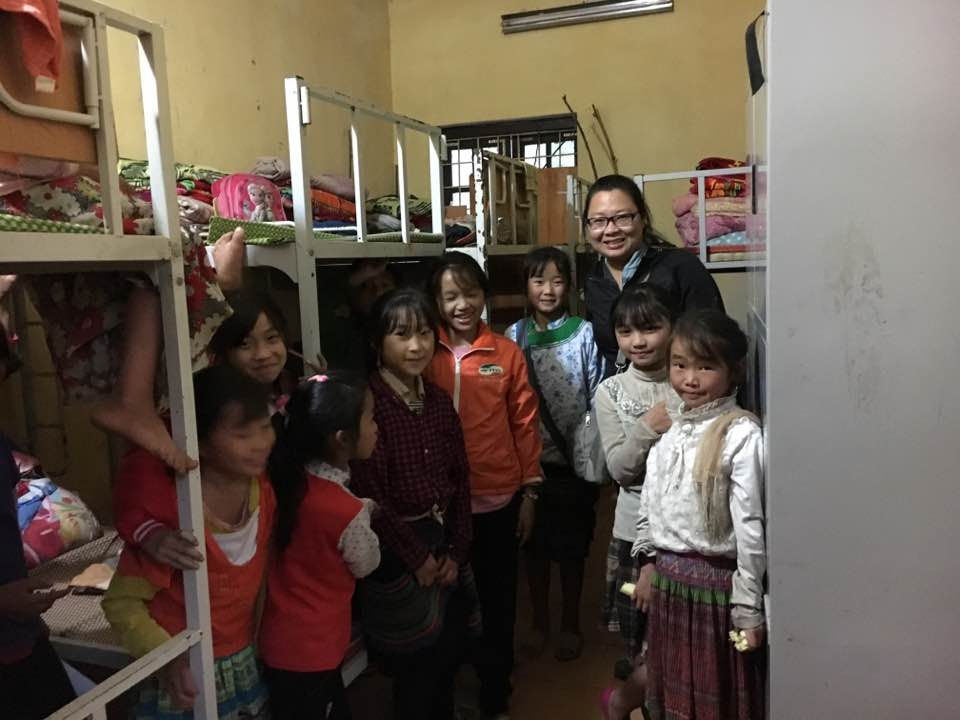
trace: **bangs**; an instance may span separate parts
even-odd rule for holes
[[[743,362],[748,350],[748,340],[736,321],[720,311],[714,309],[692,310],[680,318],[674,330],[673,342],[682,341],[696,360],[719,364],[735,375],[743,373]]]
[[[450,266],[444,269],[450,272],[456,285],[462,290],[467,291],[477,289],[484,289],[475,274],[468,268],[461,266]]]
[[[240,290],[226,295],[227,301],[233,313],[221,324],[211,343],[215,355],[221,355],[240,346],[253,330],[261,315],[265,316],[270,324],[286,341],[287,331],[285,320],[277,305],[265,294],[253,291]]]
[[[398,305],[385,309],[383,320],[384,324],[384,335],[403,334],[428,329],[435,333],[435,328],[425,308],[410,304],[405,305]]]
[[[648,283],[641,283],[637,285],[629,285],[623,290],[613,306],[610,316],[610,321],[613,328],[630,327],[642,330],[650,327],[667,326],[672,328],[677,318],[676,304],[672,297],[664,288]]]
[[[369,341],[374,349],[381,349],[385,338],[389,335],[401,334],[403,330],[414,331],[425,329],[430,329],[436,339],[438,335],[438,321],[436,308],[429,298],[421,291],[411,288],[399,288],[390,291],[380,297],[374,305],[371,314],[375,320],[370,327]]]
[[[542,276],[546,270],[549,264],[553,263],[568,286],[572,286],[572,272],[570,260],[566,253],[554,247],[542,247],[530,251],[524,259],[523,272],[524,282],[534,277]]]
[[[621,303],[615,309],[612,320],[614,329],[621,327],[629,327],[639,329],[644,329],[653,327],[668,326],[672,324],[669,314],[663,309],[651,304],[645,303],[641,304]]]
[[[223,406],[214,426],[224,426],[234,428],[241,427],[253,422],[270,418],[269,398],[265,396],[256,396],[251,394],[246,396],[233,399]]]
[[[269,417],[270,388],[258,383],[230,365],[215,365],[194,374],[194,397],[198,439],[205,440],[215,428],[220,426],[237,427],[247,423]]]
[[[727,365],[722,349],[716,339],[696,333],[684,332],[675,333],[672,339],[672,343],[682,341],[696,360]]]

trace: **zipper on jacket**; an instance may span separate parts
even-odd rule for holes
[[[454,388],[453,397],[453,402],[455,410],[459,415],[460,387],[461,389],[461,357],[458,357],[454,352],[455,368]]]
[[[459,413],[459,406],[461,386],[461,364],[462,360],[474,352],[493,351],[493,348],[472,348],[462,355],[458,357],[451,346],[441,340],[439,344],[450,352],[454,359],[455,363],[455,371],[453,397],[452,397],[455,410]]]

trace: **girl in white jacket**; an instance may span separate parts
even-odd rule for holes
[[[639,607],[648,611],[647,708],[652,717],[708,717],[750,720],[764,717],[765,634],[763,583],[766,567],[763,490],[763,442],[757,419],[737,406],[735,394],[744,374],[747,340],[735,321],[716,310],[701,310],[683,316],[675,326],[669,354],[670,383],[683,401],[678,417],[647,457],[646,477],[641,494],[635,552],[657,563],[643,565],[635,594]]]

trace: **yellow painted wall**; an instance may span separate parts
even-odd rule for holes
[[[389,0],[394,110],[438,125],[565,113],[561,98],[565,93],[584,124],[601,175],[612,170],[591,127],[591,102],[599,108],[624,174],[692,170],[701,157],[715,155],[743,158],[745,154],[747,82],[744,54],[744,28],[764,7],[764,0],[676,0],[674,12],[506,36],[500,32],[500,15],[563,3],[546,0],[485,0],[481,2],[437,0]],[[685,190],[675,186],[649,192],[656,226],[670,238],[676,238],[668,198]],[[732,315],[744,321],[746,293],[742,275],[717,277]],[[582,142],[579,148],[579,173],[585,177],[592,177]],[[424,187],[424,178],[417,177],[418,188]]]
[[[301,75],[312,85],[325,86],[388,107],[391,97],[387,0],[282,0],[278,2],[243,0],[106,0],[106,4],[156,22],[165,29],[175,154],[177,161],[204,164],[232,172],[249,171],[256,156],[275,155],[288,158],[283,86],[284,76]],[[114,31],[109,37],[120,154],[126,156],[145,157],[134,39]],[[309,171],[348,174],[349,163],[346,112],[316,110],[310,133]],[[366,181],[372,192],[390,191],[394,185],[390,126],[370,126],[371,151],[365,154]]]

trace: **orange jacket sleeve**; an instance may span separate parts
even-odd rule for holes
[[[511,378],[507,399],[507,409],[514,442],[522,472],[521,482],[525,482],[533,478],[542,477],[540,458],[542,451],[542,442],[539,426],[539,400],[529,381],[528,373],[525,360],[519,347],[511,341],[505,340],[505,355],[509,354]]]

